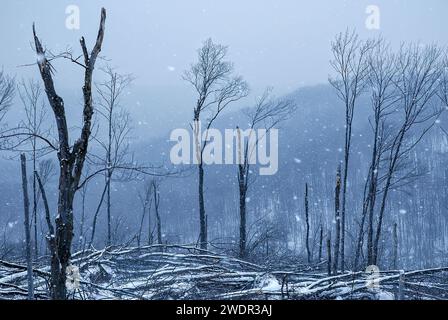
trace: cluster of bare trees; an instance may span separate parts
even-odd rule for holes
[[[336,228],[337,232],[336,236],[334,264],[338,263],[339,254],[341,258],[341,268],[344,272],[345,264],[346,207],[347,184],[352,135],[352,127],[357,103],[359,97],[363,92],[366,86],[366,79],[368,75],[368,67],[367,60],[372,49],[376,45],[372,40],[365,41],[359,40],[357,34],[348,32],[338,35],[332,45],[332,51],[334,58],[330,63],[338,76],[329,79],[331,85],[335,87],[339,98],[344,103],[345,109],[345,138],[342,183],[342,193],[340,214],[336,220],[336,224],[341,226]]]
[[[129,151],[129,144],[131,125],[130,114],[121,104],[121,99],[124,92],[132,81],[132,75],[120,75],[110,67],[106,67],[103,71],[106,77],[106,80],[96,85],[97,92],[99,97],[97,104],[96,111],[100,116],[106,126],[106,138],[104,139],[95,134],[94,138],[104,153],[98,155],[91,153],[89,158],[92,164],[99,168],[92,176],[99,173],[103,173],[105,182],[98,206],[95,212],[90,241],[91,246],[94,240],[98,216],[104,201],[106,202],[107,224],[107,240],[106,245],[110,246],[112,243],[111,182],[118,170],[122,168],[129,168],[129,171],[121,171],[118,180],[126,180],[132,173],[133,161]]]
[[[372,133],[371,153],[364,191],[364,197],[356,240],[353,250],[353,269],[359,269],[361,260],[365,261],[362,265],[377,265],[378,261],[381,239],[390,191],[399,189],[417,178],[418,173],[409,160],[409,156],[416,146],[434,125],[444,109],[446,104],[443,98],[446,91],[446,52],[436,46],[424,46],[417,44],[403,45],[396,53],[384,39],[361,41],[354,32],[348,31],[337,36],[332,48],[334,58],[331,63],[336,73],[336,77],[330,79],[345,107],[345,147],[342,175],[339,168],[336,181],[335,208],[336,231],[333,254],[333,272],[343,271],[348,266],[344,253],[348,250],[345,238],[347,234],[346,225],[346,213],[350,214],[357,219],[357,214],[346,209],[347,179],[350,169],[349,162],[353,119],[359,98],[363,95],[369,95],[372,112],[370,122]],[[340,198],[340,187],[342,183],[342,194]]]
[[[193,86],[197,96],[197,101],[193,111],[194,115],[193,119],[194,143],[194,156],[196,157],[198,169],[198,192],[200,231],[199,238],[199,242],[202,249],[207,249],[208,238],[207,235],[207,216],[205,208],[204,189],[204,171],[203,156],[208,140],[206,136],[204,140],[200,135],[202,124],[207,131],[219,116],[228,106],[244,97],[248,95],[248,86],[241,76],[233,76],[233,66],[231,62],[227,61],[227,47],[215,43],[209,38],[198,51],[198,61],[192,65],[190,69],[186,71],[183,78]]]
[[[204,171],[203,154],[209,140],[207,134],[212,125],[219,116],[230,104],[234,103],[247,96],[249,92],[247,83],[239,76],[233,76],[233,64],[227,60],[227,47],[215,43],[209,38],[198,51],[198,60],[184,75],[184,79],[193,86],[197,95],[197,101],[193,111],[194,153],[197,161],[198,171],[198,187],[199,219],[200,225],[199,242],[202,249],[207,249],[208,238],[207,233],[207,226],[208,220],[205,208],[204,185]],[[239,226],[239,255],[244,258],[247,254],[246,201],[251,182],[250,165],[256,163],[252,160],[256,157],[256,149],[262,137],[254,135],[254,130],[264,128],[265,135],[274,127],[292,115],[295,109],[294,103],[287,99],[276,99],[272,97],[272,89],[268,88],[257,100],[254,107],[247,109],[244,113],[249,123],[248,134],[242,134],[241,129],[237,127],[238,136],[237,143],[238,171],[237,175],[239,190],[239,211],[240,217]],[[201,126],[205,128],[205,137],[200,136]]]

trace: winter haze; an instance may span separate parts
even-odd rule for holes
[[[289,299],[448,299],[448,241],[448,67],[446,25],[447,1],[439,0],[204,1],[171,1],[5,0],[0,10],[0,157],[0,284],[6,283],[0,298],[79,299],[79,278],[87,299],[196,299],[285,299],[282,282],[289,273],[307,273],[307,279],[291,276]],[[193,142],[197,121],[201,121],[202,129],[234,130],[236,135],[249,128],[267,130],[267,137],[278,131],[278,143],[269,142],[266,151],[278,150],[278,171],[273,175],[259,175],[260,163],[248,164],[250,156],[243,152],[243,163],[221,164],[193,163],[174,165],[170,152],[176,143],[169,138],[174,129],[185,129]],[[337,276],[368,269],[379,277],[391,276],[378,289],[363,284],[350,291]],[[251,144],[243,139],[243,148],[223,142],[224,151],[231,148],[236,155]],[[403,286],[402,269],[411,281],[427,283],[419,287]],[[24,175],[20,153],[27,157]],[[200,141],[200,147],[206,150],[211,142]],[[30,274],[31,267],[48,272]],[[24,205],[26,185],[29,205]],[[370,276],[360,272],[358,281]],[[50,223],[57,229],[52,236]]]

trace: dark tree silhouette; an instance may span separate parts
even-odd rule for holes
[[[95,45],[89,54],[84,37],[80,40],[84,60],[83,64],[77,60],[72,60],[84,68],[84,83],[82,88],[84,101],[83,112],[83,123],[80,136],[71,147],[70,145],[69,128],[67,123],[64,100],[57,94],[53,80],[53,70],[50,57],[46,56],[46,51],[37,35],[34,25],[33,29],[34,43],[37,56],[37,62],[49,103],[54,114],[58,135],[58,157],[60,171],[59,175],[58,214],[55,221],[55,229],[49,221],[49,230],[54,229],[54,233],[48,236],[51,255],[51,295],[53,299],[67,299],[66,280],[67,268],[70,264],[71,248],[73,237],[73,205],[74,197],[79,186],[91,134],[91,123],[94,110],[92,102],[92,79],[96,61],[101,50],[104,37],[106,14],[104,7],[101,11],[101,20]]]

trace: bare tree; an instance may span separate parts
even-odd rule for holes
[[[346,205],[347,183],[350,153],[352,136],[352,126],[355,108],[359,97],[363,92],[367,83],[368,67],[368,57],[370,52],[375,45],[375,42],[369,40],[365,41],[360,40],[355,32],[351,32],[348,30],[344,33],[339,33],[331,46],[333,59],[330,63],[336,73],[336,77],[329,79],[330,84],[336,89],[339,99],[344,103],[345,109],[345,138],[342,187],[341,210],[341,221],[340,252],[334,252],[336,258],[340,253],[341,259],[341,268],[344,272],[345,264],[345,249]]]
[[[194,110],[194,119],[193,129],[195,138],[194,151],[198,169],[198,190],[199,210],[200,230],[199,239],[201,248],[207,249],[207,217],[205,209],[204,192],[204,172],[203,153],[207,143],[207,139],[202,139],[200,135],[201,127],[201,120],[204,120],[205,129],[209,129],[213,123],[226,107],[248,95],[248,87],[241,77],[237,76],[233,76],[233,64],[225,60],[227,55],[227,47],[215,43],[209,38],[198,51],[198,61],[192,65],[190,69],[184,73],[183,79],[191,84],[194,88],[197,94],[197,100]],[[209,117],[204,119],[204,112],[209,112]]]
[[[390,189],[399,180],[407,177],[405,172],[404,178],[399,176],[398,172],[405,166],[409,154],[428,131],[432,128],[443,109],[439,107],[439,100],[435,99],[440,91],[441,78],[443,74],[442,51],[435,46],[422,47],[418,45],[403,46],[397,58],[398,71],[396,80],[394,82],[398,95],[397,108],[399,115],[398,121],[393,126],[398,129],[390,137],[387,147],[387,152],[384,160],[385,164],[384,182],[378,216],[378,221],[373,242],[371,264],[377,264],[380,239],[386,206]]]
[[[368,214],[367,251],[368,266],[373,264],[372,258],[373,256],[373,233],[374,213],[378,189],[380,166],[381,161],[386,150],[386,142],[389,131],[386,125],[386,121],[394,112],[393,108],[397,101],[397,94],[394,87],[394,83],[397,74],[396,61],[395,56],[390,51],[388,45],[381,41],[372,53],[369,59],[369,70],[368,83],[371,89],[371,101],[373,112],[373,120],[370,121],[373,131],[373,144],[369,174],[369,183],[367,201]]]
[[[126,165],[130,162],[126,158],[129,154],[129,143],[131,127],[129,112],[122,107],[121,100],[124,91],[131,83],[133,79],[132,76],[119,74],[108,66],[104,70],[107,79],[103,82],[96,85],[97,91],[99,98],[97,102],[97,113],[103,118],[107,126],[106,137],[103,141],[95,136],[95,139],[104,151],[105,155],[96,157],[98,164],[104,168],[107,217],[107,238],[106,245],[111,246],[111,222],[112,218],[111,211],[111,182],[113,178],[114,169],[120,166]],[[104,197],[101,197],[99,207],[101,207]]]
[[[394,85],[398,70],[396,66],[396,57],[391,51],[388,44],[383,40],[379,39],[376,46],[371,52],[368,59],[369,71],[367,79],[367,84],[371,95],[370,99],[372,108],[373,115],[369,120],[373,135],[372,151],[368,174],[365,187],[365,194],[359,232],[357,239],[354,266],[356,270],[358,267],[360,254],[362,249],[364,236],[364,226],[367,219],[367,249],[368,264],[370,265],[372,261],[374,210],[375,210],[376,198],[379,191],[380,165],[386,149],[387,138],[390,133],[388,126],[387,120],[394,115],[394,107],[398,98]]]
[[[19,128],[23,128],[23,133],[29,133],[25,136],[25,140],[28,140],[32,150],[30,151],[33,170],[34,173],[37,170],[37,158],[42,154],[38,154],[39,150],[38,141],[38,136],[48,136],[49,134],[48,130],[44,130],[43,126],[47,115],[43,98],[43,93],[40,85],[37,81],[29,80],[28,82],[22,81],[19,85],[18,90],[20,98],[25,109],[26,119],[23,124],[19,125]],[[32,221],[34,232],[34,258],[37,260],[39,254],[38,249],[38,227],[37,223],[38,219],[37,214],[37,204],[38,200],[37,193],[38,193],[35,174],[33,174],[32,178],[33,202]]]
[[[73,200],[79,185],[88,149],[93,111],[92,98],[92,80],[95,64],[102,47],[104,36],[106,11],[103,7],[101,11],[101,20],[95,45],[89,54],[83,36],[80,41],[82,50],[83,64],[77,59],[73,60],[84,69],[83,99],[84,103],[83,110],[83,122],[80,136],[71,147],[70,145],[69,128],[67,123],[64,100],[57,94],[53,80],[53,67],[37,35],[33,24],[34,43],[37,56],[37,63],[45,88],[49,103],[54,114],[58,135],[58,156],[60,172],[59,177],[58,214],[55,221],[56,228],[52,227],[52,222],[47,220],[49,229],[55,232],[49,236],[49,244],[51,255],[51,297],[58,300],[67,298],[66,277],[71,255],[71,248],[73,236]]]
[[[245,115],[249,122],[249,134],[246,135],[248,139],[244,139],[239,127],[237,128],[238,138],[238,175],[239,197],[240,223],[239,248],[239,254],[242,258],[246,256],[247,238],[247,233],[246,226],[247,222],[246,209],[246,204],[248,193],[250,186],[253,182],[250,172],[250,168],[254,163],[253,159],[256,157],[256,150],[260,140],[264,136],[257,136],[255,130],[261,128],[265,128],[264,135],[281,122],[287,119],[292,115],[296,108],[295,104],[291,100],[285,99],[276,99],[272,97],[272,88],[268,88],[264,92],[257,100],[254,108],[244,110]]]

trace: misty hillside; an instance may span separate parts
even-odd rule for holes
[[[317,230],[322,223],[325,228],[331,228],[334,222],[332,194],[336,167],[342,159],[343,137],[343,106],[336,100],[333,88],[323,85],[314,87],[301,88],[287,96],[296,102],[298,109],[292,117],[280,126],[279,148],[280,160],[278,175],[272,176],[258,176],[248,197],[249,220],[255,230],[267,219],[281,221],[278,237],[284,237],[289,245],[285,247],[299,257],[304,257],[304,186],[307,181],[310,186],[311,216],[310,220],[314,231],[313,238],[317,241]],[[399,248],[403,254],[399,257],[403,267],[422,267],[446,262],[446,256],[437,254],[447,248],[448,216],[445,209],[448,203],[446,187],[439,189],[437,185],[446,186],[447,140],[436,126],[416,149],[414,162],[423,171],[428,172],[403,190],[394,193],[386,219],[400,222],[401,237],[411,229],[415,237],[415,242],[406,242]],[[198,234],[197,225],[198,214],[196,201],[197,193],[196,168],[192,167],[181,174],[164,178],[161,185],[161,211],[164,239],[170,243],[196,243]],[[236,250],[236,239],[233,235],[238,228],[236,165],[217,166],[211,165],[206,167],[206,206],[209,211],[209,224],[211,241],[220,249]],[[131,241],[138,231],[142,211],[138,196],[142,182],[128,182],[114,181],[113,186],[113,218],[117,226],[117,241]],[[0,199],[2,206],[1,224],[5,226],[3,235],[10,243],[21,240],[20,212],[22,205],[21,195],[14,191],[19,188],[20,178],[18,160],[2,160],[2,178],[11,183],[0,185]],[[353,133],[353,165],[356,169],[349,178],[354,190],[364,187],[372,132],[368,122],[369,108],[366,98],[355,114],[356,121]],[[169,141],[168,131],[159,138],[130,145],[136,160],[144,164],[165,165],[167,171],[172,170],[169,164],[169,152],[174,143]],[[98,177],[90,187],[91,191],[85,203],[87,226],[92,218],[101,194],[102,178]],[[241,111],[230,111],[217,122],[216,128],[233,128],[239,124],[243,129],[246,121]],[[355,225],[360,218],[362,194],[353,192],[349,204],[349,221]],[[429,231],[436,241],[427,241],[433,250],[418,251],[418,245]],[[105,213],[103,208],[99,215],[98,239],[104,232]],[[54,207],[56,191],[49,188],[50,205]],[[421,211],[420,203],[432,203],[432,211]],[[430,222],[436,215],[442,219],[438,224]],[[40,228],[44,229],[42,212],[40,210]],[[79,224],[80,213],[78,209],[75,213],[75,219]],[[386,233],[384,241],[390,241],[390,235]],[[434,187],[439,192],[426,192]],[[420,199],[417,203],[410,196]],[[97,240],[99,247],[103,240]],[[426,221],[422,226],[418,221]]]

